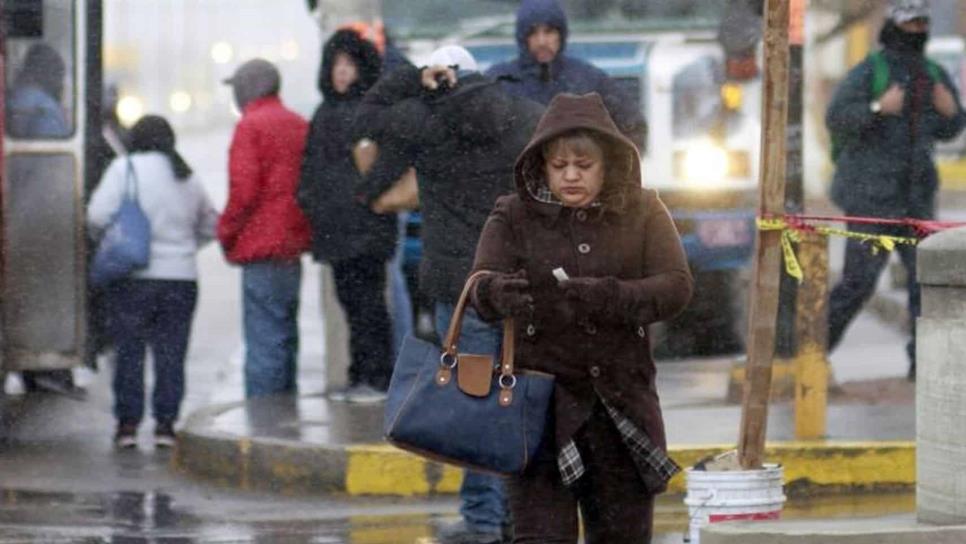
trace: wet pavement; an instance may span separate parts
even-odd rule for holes
[[[197,516],[170,495],[162,492],[69,493],[0,489],[0,542],[45,543],[66,542],[132,544],[162,543],[173,544],[236,542],[245,543],[271,543],[436,544],[434,533],[440,524],[456,520],[453,515],[431,511],[413,513],[413,506],[348,504],[325,512],[321,505],[317,517],[299,519],[297,509],[289,519],[265,518],[264,511],[229,519]],[[790,502],[783,513],[784,519],[822,519],[893,516],[908,513],[915,507],[911,494],[807,499]],[[656,506],[655,530],[658,534],[654,544],[681,543],[688,520],[687,511],[678,499],[662,498]]]
[[[294,441],[307,446],[339,446],[382,443],[382,405],[363,405],[329,401],[321,394],[292,397],[266,398],[227,406],[194,431],[219,434],[229,437]],[[730,371],[734,362],[732,358],[709,359],[659,363],[658,380],[669,445],[733,443],[740,423],[740,406],[725,400]],[[846,403],[831,403],[828,408],[828,439],[847,441],[890,440],[915,440],[915,403]],[[789,402],[777,402],[770,407],[768,440],[794,440],[794,405]],[[833,357],[833,370],[845,376],[854,377],[863,373],[862,364],[849,364],[847,356],[854,348],[847,347]],[[883,368],[863,371],[866,376],[893,375],[904,372],[904,362],[898,356],[890,372],[887,353],[877,359]],[[870,337],[889,329],[868,316],[855,324],[855,332]],[[870,346],[870,356],[887,349],[889,342],[880,340],[877,346]],[[837,366],[835,360],[844,361]]]

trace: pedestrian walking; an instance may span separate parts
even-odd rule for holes
[[[849,216],[897,219],[901,218],[930,219],[935,218],[935,198],[939,180],[933,158],[935,141],[954,139],[963,129],[966,119],[954,85],[945,70],[923,55],[929,35],[929,10],[926,0],[896,0],[890,3],[889,16],[880,33],[881,49],[852,69],[838,88],[827,111],[826,122],[833,139],[836,170],[831,189],[831,199]],[[846,245],[843,276],[831,293],[829,312],[829,345],[832,350],[839,344],[848,325],[874,292],[878,278],[889,259],[889,252],[876,252],[866,243],[850,239]],[[908,309],[913,321],[920,315],[920,295],[916,275],[916,252],[914,246],[899,244],[897,250],[907,273]],[[914,237],[915,233],[908,227],[849,223],[849,230],[871,234]],[[907,348],[910,380],[915,378],[916,350],[914,326]]]
[[[559,93],[583,94],[593,92],[599,93],[612,117],[621,131],[642,151],[646,145],[647,125],[634,100],[618,87],[617,83],[601,70],[580,59],[567,55],[568,21],[565,13],[558,0],[522,0],[516,16],[516,39],[519,51],[517,58],[491,67],[485,75],[500,80],[508,92],[529,98],[546,105]]]
[[[498,83],[480,73],[470,52],[451,44],[432,53],[429,68],[402,67],[387,75],[366,95],[363,116],[381,118],[388,130],[371,135],[383,149],[362,187],[363,199],[373,204],[410,167],[416,168],[419,190],[423,251],[419,272],[419,289],[435,303],[435,330],[441,339],[444,335],[471,267],[479,234],[497,198],[512,191],[512,164],[529,140],[544,107],[528,99],[506,93]],[[507,518],[504,491],[500,477],[467,470],[460,488],[462,522],[442,529],[438,535],[443,542],[487,543],[500,542]],[[482,321],[473,309],[466,311],[458,348],[471,353],[498,353],[502,334],[500,327]]]
[[[308,126],[306,121],[283,105],[278,95],[281,83],[280,74],[274,65],[262,59],[253,59],[241,65],[225,83],[231,86],[236,104],[242,115],[235,128],[229,154],[229,188],[228,203],[218,225],[218,237],[229,261],[242,267],[243,312],[245,347],[245,389],[247,397],[294,393],[297,389],[297,360],[299,341],[297,323],[301,277],[300,255],[308,249],[310,238],[309,226],[295,200],[301,162]]]
[[[486,320],[514,317],[517,367],[555,375],[554,406],[540,451],[522,476],[507,477],[514,540],[518,543],[576,543],[578,539],[578,508],[583,519],[585,543],[651,542],[654,497],[680,468],[668,457],[647,326],[673,317],[685,307],[692,293],[692,281],[683,248],[669,213],[654,191],[641,188],[640,158],[633,143],[619,131],[598,94],[578,96],[566,94],[555,97],[515,166],[516,194],[501,197],[483,229],[472,270],[495,272],[478,281],[473,296],[475,307]]]
[[[355,196],[362,177],[353,162],[352,149],[361,137],[354,118],[363,96],[379,77],[382,63],[375,46],[351,29],[343,29],[336,32],[324,45],[318,83],[323,99],[313,116],[301,169],[298,200],[312,226],[312,252],[315,259],[332,265],[338,299],[347,317],[350,339],[349,388],[331,397],[352,402],[379,402],[384,400],[392,371],[392,331],[386,301],[386,280],[387,264],[394,252],[398,234],[396,215],[377,215]]]
[[[156,447],[174,446],[174,430],[185,389],[185,361],[198,292],[196,252],[214,238],[218,216],[200,182],[175,148],[175,134],[163,117],[148,115],[138,121],[130,131],[130,156],[116,158],[106,170],[91,199],[88,211],[88,224],[95,233],[109,226],[133,182],[136,197],[151,226],[149,267],[110,285],[107,291],[107,304],[116,355],[113,379],[114,414],[118,424],[114,439],[117,448],[131,448],[137,445],[137,431],[144,414],[145,350],[149,347],[153,356],[154,380],[152,411]]]

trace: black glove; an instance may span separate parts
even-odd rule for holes
[[[580,277],[566,280],[560,283],[560,287],[565,291],[565,296],[575,304],[580,312],[592,317],[601,318],[610,318],[617,306],[617,300],[619,289],[619,281],[613,277]]]
[[[503,317],[512,317],[524,315],[531,311],[533,303],[533,297],[528,293],[530,286],[525,269],[512,273],[498,273],[482,278],[478,286],[478,297],[486,302],[494,312]]]

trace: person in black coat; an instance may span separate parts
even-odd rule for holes
[[[420,289],[436,302],[456,302],[471,267],[477,239],[497,197],[513,191],[513,162],[526,144],[544,108],[539,103],[506,93],[498,83],[474,70],[460,70],[458,81],[453,87],[445,84],[433,91],[425,89],[422,79],[431,69],[405,65],[387,75],[366,95],[357,124],[371,126],[366,119],[381,118],[384,131],[370,135],[383,150],[359,189],[359,197],[372,204],[412,165],[417,173],[422,224],[423,255],[420,267]]]
[[[312,227],[312,253],[316,260],[331,264],[334,274],[338,299],[346,313],[350,335],[349,389],[346,393],[346,401],[372,402],[383,400],[391,375],[391,325],[385,300],[386,264],[393,254],[398,235],[395,216],[374,214],[366,205],[355,198],[361,177],[352,159],[352,149],[360,137],[354,127],[353,120],[364,94],[379,78],[382,63],[375,46],[351,30],[344,29],[336,32],[325,44],[318,85],[324,99],[311,120],[302,167],[298,201]]]
[[[507,93],[500,84],[478,73],[472,56],[460,46],[447,46],[432,54],[430,69],[404,66],[388,74],[367,93],[356,124],[369,127],[371,138],[380,144],[380,154],[360,189],[360,198],[372,204],[410,167],[416,168],[422,224],[423,251],[419,274],[419,289],[435,302],[436,332],[443,337],[472,264],[479,235],[498,197],[513,191],[513,166],[519,153],[524,149],[543,111],[543,106],[526,98]],[[462,523],[445,528],[438,536],[442,542],[500,543],[506,522],[505,494],[499,477],[468,470],[460,488]],[[482,321],[472,309],[465,316],[459,346],[462,351],[473,353],[497,353],[501,342],[500,326]]]

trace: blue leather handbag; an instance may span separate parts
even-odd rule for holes
[[[463,316],[473,284],[486,272],[479,272],[469,277],[456,307],[443,346],[438,346],[411,336],[406,338],[397,359],[389,389],[385,413],[384,432],[387,440],[393,445],[431,459],[472,469],[505,474],[521,474],[537,453],[551,405],[554,385],[552,374],[514,370],[514,332],[512,320],[505,320],[501,361],[496,365],[493,354],[458,354],[457,347]]]
[[[105,230],[90,266],[89,281],[93,287],[102,287],[114,281],[125,278],[133,272],[148,267],[150,256],[151,226],[147,217],[138,202],[138,181],[131,160],[128,158],[125,182],[125,190],[120,207]]]

